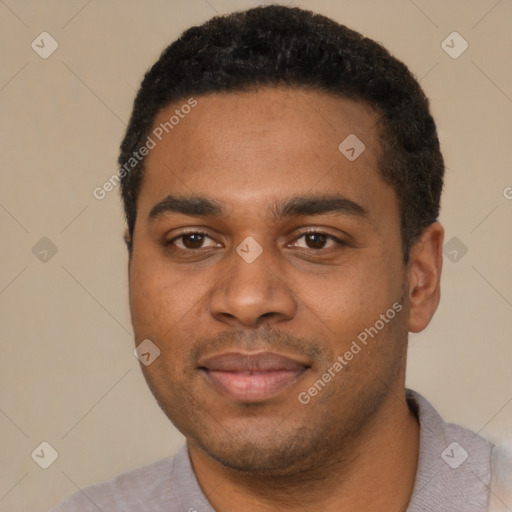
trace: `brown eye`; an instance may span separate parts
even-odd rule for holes
[[[303,248],[315,251],[316,250],[320,250],[332,248],[333,246],[338,245],[340,246],[345,245],[342,241],[333,236],[326,233],[315,231],[311,231],[304,233],[297,238],[296,237],[296,242],[301,239],[304,239],[305,245]],[[330,241],[333,243],[329,246],[325,248],[325,244]],[[296,245],[300,248],[302,246]]]
[[[181,236],[183,244],[186,248],[191,249],[199,248],[202,244],[204,240],[204,235],[196,233],[191,233],[193,234],[188,234]]]
[[[311,249],[319,249],[323,248],[328,237],[326,235],[318,233],[313,233],[305,235],[305,240]]]
[[[176,246],[178,249],[187,250],[201,249],[204,242],[206,238],[210,238],[206,233],[198,232],[191,232],[187,233],[184,233],[173,238],[165,243],[166,246]],[[176,240],[181,242],[181,246],[175,244]]]

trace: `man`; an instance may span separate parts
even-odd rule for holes
[[[437,220],[445,170],[435,127],[424,93],[407,68],[380,45],[331,20],[301,9],[270,6],[219,17],[189,30],[165,50],[143,80],[121,148],[119,173],[126,216],[132,322],[145,378],[163,411],[188,440],[174,459],[165,458],[74,494],[54,511],[338,511],[483,511],[505,507],[505,490],[490,486],[492,456],[499,453],[491,443],[463,427],[445,423],[423,396],[404,388],[408,333],[425,330],[439,303],[444,229]]]

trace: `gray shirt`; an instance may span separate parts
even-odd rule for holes
[[[457,425],[446,423],[427,400],[414,391],[407,390],[407,399],[410,407],[416,414],[420,423],[420,448],[418,465],[414,488],[407,512],[482,512],[487,511],[489,498],[491,443],[469,430]],[[200,488],[190,463],[187,447],[183,446],[174,458],[165,457],[151,464],[121,474],[109,481],[87,487],[70,496],[51,512],[215,512]]]

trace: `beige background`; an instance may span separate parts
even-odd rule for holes
[[[134,355],[127,299],[127,260],[122,239],[123,218],[117,189],[98,201],[91,193],[115,172],[118,148],[142,74],[181,31],[216,14],[257,5],[257,1],[244,0],[58,1],[0,0],[0,67],[1,153],[0,221],[2,226],[0,281],[1,336],[0,376],[0,511],[44,511],[78,488],[107,479],[120,472],[174,453],[184,440],[159,409],[148,390]],[[446,419],[493,437],[511,432],[512,418],[512,236],[512,183],[512,2],[508,0],[383,0],[305,0],[292,3],[321,12],[383,43],[413,70],[430,96],[448,168],[441,220],[446,228],[446,240],[456,236],[469,250],[457,263],[444,258],[442,303],[427,331],[411,337],[407,384],[430,399]],[[458,31],[470,46],[457,60],[449,57],[440,44],[452,31]],[[44,440],[58,451],[58,459],[45,471],[35,463],[30,454]],[[42,31],[50,33],[60,46],[48,59],[42,59],[30,46]],[[31,249],[44,236],[57,246],[57,254],[42,263]]]

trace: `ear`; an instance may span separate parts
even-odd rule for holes
[[[130,236],[128,227],[126,227],[123,237],[128,251],[129,259],[129,265],[131,261],[132,251],[132,240]]]
[[[435,222],[426,228],[419,241],[410,249],[408,268],[409,298],[410,310],[408,331],[415,333],[420,332],[428,326],[439,304],[440,298],[440,280],[443,260],[442,253],[444,234],[444,228],[439,222]]]
[[[132,244],[132,239],[130,236],[128,227],[126,227],[123,237],[128,251],[128,262],[127,266],[128,276],[129,299],[130,317],[130,322],[133,328],[133,315],[131,303],[131,298],[130,285],[131,287],[130,278],[131,266],[133,245]]]

